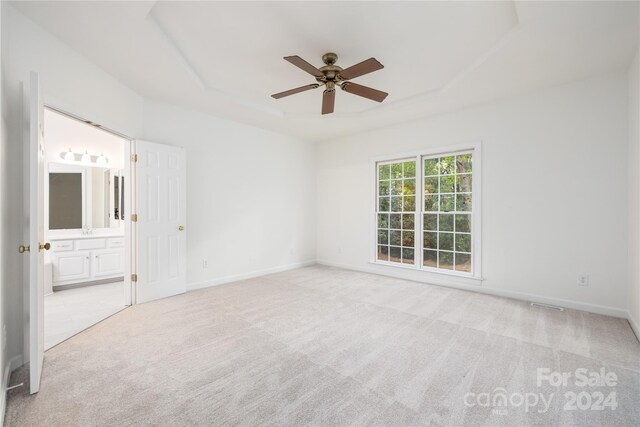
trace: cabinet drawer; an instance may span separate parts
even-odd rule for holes
[[[124,238],[112,238],[107,240],[107,247],[110,248],[120,248],[124,246]]]
[[[52,244],[52,249],[54,252],[69,251],[73,250],[73,240],[66,240],[62,241],[53,241]]]
[[[79,239],[76,244],[77,244],[76,250],[80,250],[97,249],[101,249],[106,247],[106,243],[105,239]]]

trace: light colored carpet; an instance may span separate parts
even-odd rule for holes
[[[118,282],[87,286],[56,291],[49,295],[45,296],[44,308],[45,318],[45,349],[49,349],[83,330],[125,308],[124,299],[124,282]]]
[[[626,320],[571,310],[562,312],[533,307],[523,302],[350,271],[315,266],[197,291],[127,309],[46,352],[41,392],[30,397],[25,389],[10,391],[6,419],[7,426],[144,425],[370,425],[389,426],[412,425],[636,425],[640,419],[640,346]],[[582,367],[594,372],[602,368],[617,374],[617,385],[592,387],[535,385],[537,367],[565,373]],[[499,407],[465,405],[465,393],[492,393],[502,387],[509,396],[520,393],[555,393],[548,411],[515,405]],[[566,392],[616,392],[618,407],[614,410],[564,410]],[[13,374],[12,383],[25,380],[25,368]]]

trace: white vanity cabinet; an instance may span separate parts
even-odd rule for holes
[[[51,239],[52,286],[56,286],[88,282],[113,278],[118,278],[124,276],[124,238],[120,236],[110,236],[106,237],[99,237],[68,239]]]

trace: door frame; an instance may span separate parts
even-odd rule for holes
[[[135,191],[132,161],[133,146],[135,139],[126,135],[103,126],[60,108],[44,99],[43,108],[65,116],[87,125],[91,125],[116,136],[123,140],[123,155],[124,159],[123,174],[126,190],[124,200],[124,242],[124,285],[123,300],[126,307],[135,304],[135,294],[132,284],[132,273],[135,263],[134,256],[135,252],[131,214],[135,197],[132,191]],[[32,297],[29,286],[24,286],[24,292],[23,315],[24,323],[23,356],[23,363],[30,362],[30,314]],[[24,194],[29,194],[31,179],[29,168],[30,157],[29,148],[29,128],[25,127],[23,133],[25,141],[23,145],[25,151],[23,156],[25,168],[23,184]],[[26,120],[29,116],[29,107],[28,102],[24,102],[22,111],[23,116],[21,121],[26,124]],[[23,224],[23,241],[29,241],[31,225]],[[23,202],[25,212],[29,211],[29,200],[25,197]],[[29,273],[29,263],[28,260],[23,268],[26,279]],[[25,94],[25,85],[21,84],[23,92]],[[44,146],[46,151],[46,135],[45,135]],[[44,199],[44,193],[40,196]],[[27,99],[23,96],[23,101]]]

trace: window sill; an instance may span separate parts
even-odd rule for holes
[[[374,260],[375,261],[369,261],[370,264],[378,266],[391,267],[399,270],[412,271],[419,273],[425,277],[432,277],[435,279],[433,280],[450,278],[451,279],[463,279],[465,284],[470,284],[480,286],[484,279],[480,276],[475,276],[454,271],[449,272],[447,271],[428,269],[422,269],[417,266],[411,265],[394,263]]]

